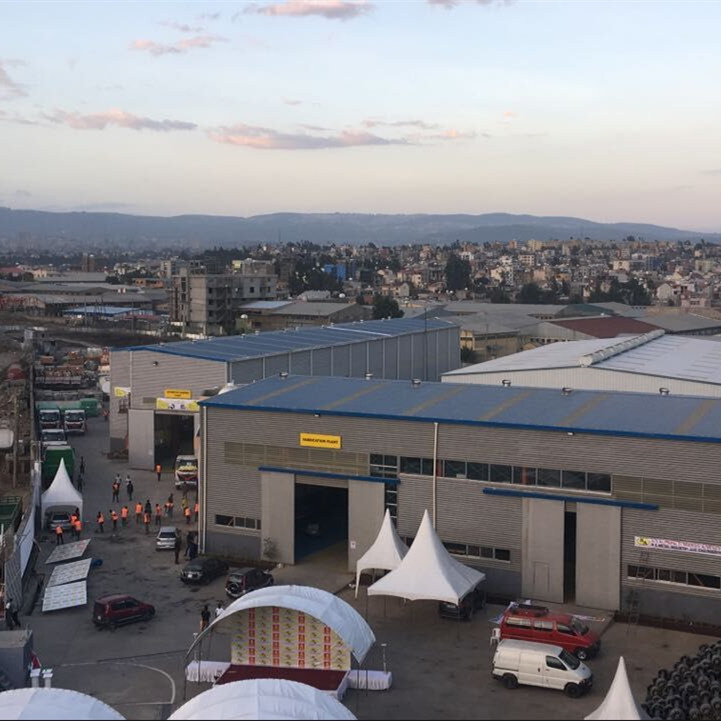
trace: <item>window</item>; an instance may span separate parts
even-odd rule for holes
[[[417,475],[421,474],[421,458],[401,457],[400,462],[400,472],[404,474],[413,474]]]
[[[370,454],[370,475],[374,477],[387,478],[397,478],[398,472],[398,457],[396,456],[377,454]]]
[[[566,671],[567,669],[563,662],[559,659],[553,656],[546,656],[546,664],[547,668],[550,668],[559,670]]]
[[[514,467],[513,472],[513,483],[523,485],[536,485],[536,468],[518,467]]]
[[[221,515],[215,515],[215,521],[216,525],[234,527],[234,521],[233,517],[229,516]]]
[[[538,471],[537,482],[539,486],[554,487],[560,487],[561,483],[561,474],[559,470],[547,469],[539,469]]]
[[[385,507],[390,513],[391,518],[397,525],[398,513],[398,496],[397,487],[386,484],[385,487]]]
[[[470,462],[467,465],[467,477],[470,479],[480,481],[488,481],[489,475],[488,464],[484,463]]]
[[[467,546],[464,544],[455,543],[451,542],[445,542],[444,545],[447,551],[453,555],[466,556],[467,554]]]
[[[628,578],[634,580],[640,580],[652,582],[692,586],[712,590],[721,590],[721,576],[717,576],[669,569],[665,569],[649,567],[641,567],[629,565],[627,568]]]
[[[476,545],[453,542],[444,542],[445,548],[453,555],[477,559],[485,559],[510,562],[510,551],[507,549],[498,549],[490,547],[483,547]]]
[[[558,623],[560,624],[557,624],[557,630],[558,632],[566,635],[575,636],[573,629],[563,624]]]
[[[589,491],[609,493],[611,492],[611,478],[609,474],[589,473],[587,475],[587,490]]]
[[[585,472],[575,471],[568,471],[564,470],[562,473],[562,484],[563,488],[581,490],[586,490],[586,476]]]
[[[552,621],[547,621],[535,620],[533,626],[534,624],[534,629],[538,631],[551,632],[553,631],[553,627],[554,625]]]
[[[443,463],[443,477],[453,478],[457,477],[466,478],[466,464],[464,461],[446,460]]]
[[[492,559],[494,558],[494,548],[482,547],[481,550],[481,558],[485,558]]]
[[[216,525],[234,528],[241,528],[253,530],[261,530],[261,523],[260,519],[240,517],[234,517],[222,515],[215,515],[215,521]]]
[[[499,561],[510,562],[510,550],[506,549],[495,549],[495,553],[494,558]]]
[[[512,467],[503,465],[490,465],[490,481],[493,483],[511,483],[512,479]]]
[[[530,629],[532,625],[531,619],[516,617],[509,616],[506,620],[506,625],[510,626],[527,628]]]

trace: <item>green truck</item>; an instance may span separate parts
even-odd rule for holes
[[[66,470],[72,480],[75,468],[75,454],[72,447],[66,445],[64,446],[49,446],[45,448],[42,463],[42,480],[45,487],[54,479],[60,465],[62,459],[65,461]]]
[[[36,411],[47,410],[58,410],[62,413],[68,410],[84,410],[87,417],[98,417],[100,414],[100,404],[96,398],[80,398],[82,399],[71,401],[39,401],[35,403]]]

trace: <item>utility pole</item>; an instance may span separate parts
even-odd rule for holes
[[[14,427],[13,450],[13,489],[17,488],[17,477],[18,455],[18,440],[19,424],[18,401],[18,394],[14,392],[14,402],[13,406],[14,418]]]

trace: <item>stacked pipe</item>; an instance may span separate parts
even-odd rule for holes
[[[721,720],[721,640],[709,645],[701,645],[695,657],[685,656],[681,657],[670,670],[661,669],[648,687],[645,703],[641,705],[651,718],[678,721],[688,718],[692,721]]]

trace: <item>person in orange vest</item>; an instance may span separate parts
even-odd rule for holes
[[[147,536],[149,533],[149,528],[151,520],[151,516],[149,512],[144,512],[143,517],[143,522],[145,526],[145,532]]]
[[[128,526],[127,525],[129,514],[129,509],[127,505],[121,509],[121,513],[122,525],[124,527]]]
[[[104,532],[104,524],[105,520],[104,516],[101,511],[98,511],[98,513],[96,519],[99,531],[102,535]]]
[[[109,513],[110,516],[113,524],[113,531],[117,531],[117,527],[118,519],[119,518],[118,513],[114,510],[110,510]]]
[[[156,464],[155,466],[155,470],[157,477],[157,481],[160,482],[161,480],[162,469],[162,465],[160,464]]]
[[[191,511],[189,506],[186,506],[184,510],[184,515],[186,520],[186,524],[189,525],[191,521]]]
[[[174,500],[173,494],[171,493],[168,498],[165,504],[166,515],[170,518],[174,517],[173,516]]]
[[[136,525],[140,524],[142,517],[143,511],[143,507],[139,500],[135,505]]]
[[[155,524],[157,527],[161,527],[162,517],[162,509],[160,505],[161,504],[156,503],[155,508]]]
[[[199,513],[199,504],[197,500],[196,501],[194,507],[194,511],[195,519],[196,523],[198,521]]]
[[[82,522],[79,517],[74,524],[76,537],[78,541],[79,540],[81,539],[82,527]]]
[[[64,532],[62,527],[59,523],[55,528],[56,538],[56,545],[64,545]]]

